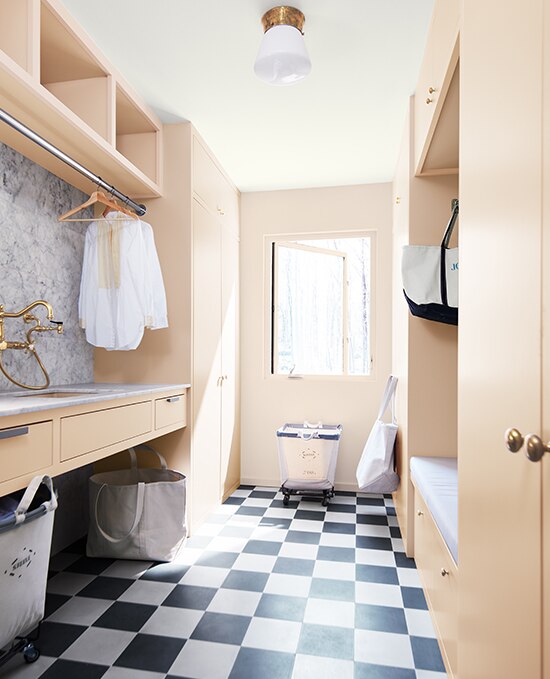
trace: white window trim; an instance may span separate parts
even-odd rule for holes
[[[263,240],[264,264],[264,283],[263,296],[264,318],[264,379],[271,380],[299,381],[306,380],[334,382],[356,381],[373,382],[377,380],[377,346],[376,342],[377,328],[377,303],[376,288],[378,255],[377,238],[377,231],[373,229],[358,230],[320,231],[273,234],[265,234]],[[273,317],[272,306],[273,273],[272,268],[274,243],[288,243],[289,241],[338,239],[347,238],[361,238],[370,237],[371,266],[370,271],[370,289],[371,293],[370,312],[370,332],[371,370],[369,375],[303,375],[291,376],[272,373],[272,342],[276,328],[272,327],[272,321]],[[306,248],[309,246],[301,245],[300,247]]]

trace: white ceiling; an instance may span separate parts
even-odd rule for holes
[[[261,15],[277,3],[270,0],[62,0],[108,58],[166,123],[186,119],[194,123],[237,186],[244,191],[343,185],[389,181],[393,177],[408,98],[414,91],[434,0],[295,0],[306,17],[304,32],[313,67],[310,77],[291,87],[272,87],[255,78],[252,65],[262,36]]]

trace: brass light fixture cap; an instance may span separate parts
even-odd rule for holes
[[[264,14],[261,21],[264,29],[264,33],[274,26],[283,25],[293,26],[303,34],[303,28],[305,20],[304,14],[296,8],[289,6],[278,6],[270,9]]]

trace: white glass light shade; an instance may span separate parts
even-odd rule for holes
[[[272,85],[291,85],[306,77],[311,72],[311,62],[308,55],[302,33],[292,26],[284,25],[278,25],[272,27],[264,34],[254,66],[254,71],[259,78]]]

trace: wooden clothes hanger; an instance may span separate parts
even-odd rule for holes
[[[113,200],[109,198],[106,194],[100,191],[94,191],[87,201],[58,217],[58,222],[81,222],[106,221],[105,216],[110,208],[111,209],[124,214],[133,219],[139,219],[135,213],[121,206]],[[103,218],[80,218],[72,219],[71,217],[86,208],[97,203],[107,206],[103,213]]]

